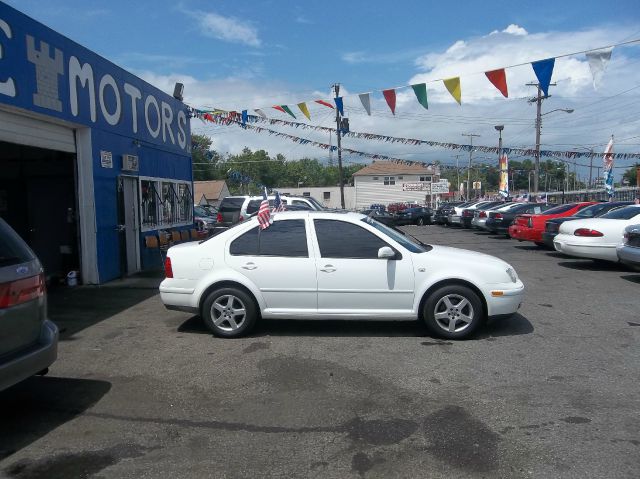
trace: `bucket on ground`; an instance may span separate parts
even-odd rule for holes
[[[77,286],[78,282],[78,271],[70,271],[67,275],[66,280],[67,278],[67,285],[71,287]]]

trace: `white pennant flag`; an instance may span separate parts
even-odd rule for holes
[[[255,109],[254,111],[260,116],[263,118],[267,118],[266,114],[260,109]]]
[[[612,53],[613,47],[601,49],[585,53],[588,61],[593,78],[593,87],[597,90],[601,82],[603,75]]]
[[[368,93],[362,93],[364,94],[359,94],[359,97],[362,104],[366,111],[369,116],[371,115],[370,102],[370,94]]]

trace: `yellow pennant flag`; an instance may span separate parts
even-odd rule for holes
[[[461,104],[461,94],[460,77],[456,77],[443,80],[446,87],[449,92],[458,103]]]
[[[303,103],[298,103],[297,105],[301,111],[307,118],[309,121],[310,119],[310,115],[309,111],[305,102],[301,102]]]

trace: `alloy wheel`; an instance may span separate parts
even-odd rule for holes
[[[474,309],[470,301],[465,297],[459,294],[447,294],[440,299],[436,304],[434,310],[434,318],[437,325],[444,330],[451,333],[465,331],[473,321],[474,317]]]
[[[247,317],[246,308],[243,302],[236,296],[228,294],[216,298],[211,307],[211,317],[215,326],[223,331],[230,332],[237,330],[243,325]]]

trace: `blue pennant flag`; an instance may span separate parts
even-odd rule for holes
[[[548,90],[550,83],[554,67],[555,58],[549,58],[551,59],[542,60],[532,63],[533,69],[539,82],[540,88],[543,92],[545,96],[548,96]]]
[[[246,124],[248,120],[248,114],[247,110],[242,110],[242,125],[243,127],[247,125]]]

